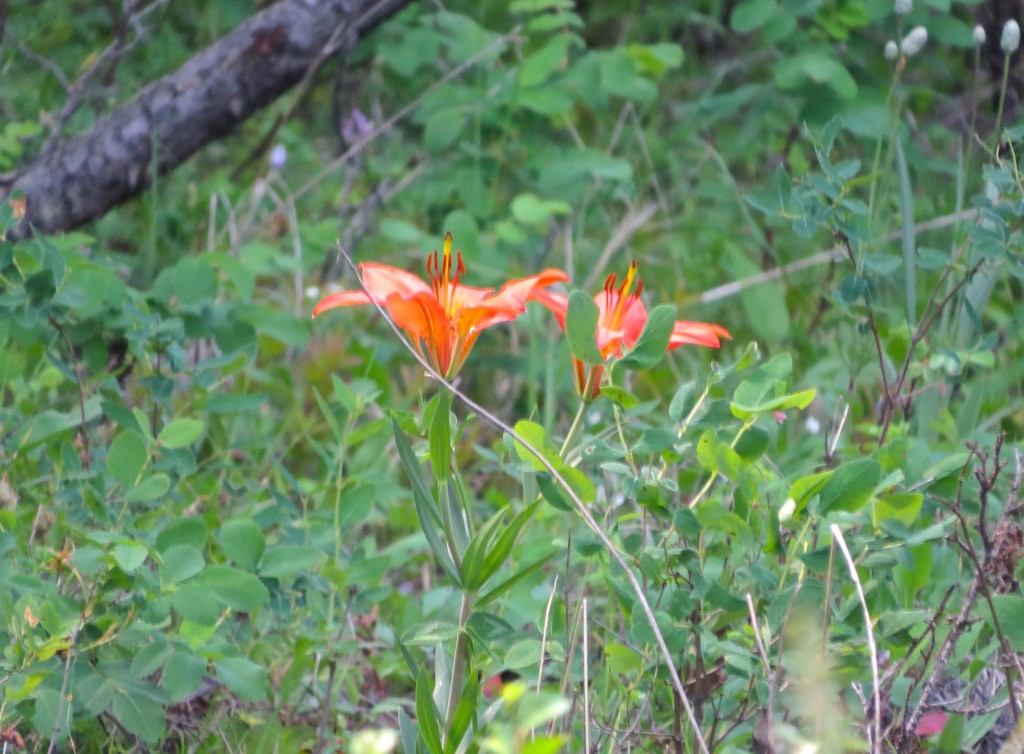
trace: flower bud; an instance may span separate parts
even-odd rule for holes
[[[923,48],[928,38],[927,30],[922,26],[916,26],[902,39],[901,49],[903,54],[908,58],[913,56],[920,52]]]
[[[886,42],[884,50],[884,57],[888,60],[895,60],[898,56],[899,52],[897,42],[890,40]]]
[[[287,150],[285,146],[281,144],[278,144],[273,147],[269,157],[269,164],[272,169],[278,170],[285,165],[287,158]]]
[[[907,15],[912,10],[913,0],[894,0],[894,13],[897,15]]]
[[[972,33],[973,41],[976,47],[980,47],[985,44],[987,37],[985,29],[981,24],[975,26]]]
[[[1002,31],[1000,43],[1001,49],[1005,54],[1010,55],[1018,49],[1020,42],[1020,28],[1018,22],[1013,19],[1009,19],[1005,24]]]

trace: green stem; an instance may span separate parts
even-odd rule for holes
[[[710,474],[708,479],[689,504],[690,509],[696,507],[703,497],[710,489],[712,485],[719,475],[717,468]],[[740,428],[730,444],[730,448],[734,449],[739,440],[748,429],[753,425],[753,421],[747,421]]]
[[[582,426],[586,410],[589,404],[585,401],[581,400],[580,404],[572,423],[569,429],[559,452],[559,457],[565,462],[567,454],[575,438]]]
[[[614,419],[618,436],[626,455],[627,462],[634,476],[639,476],[639,472],[634,461],[632,452],[627,443],[625,438],[621,420],[621,413],[618,405],[613,404],[613,411]]]
[[[466,669],[468,664],[468,644],[469,640],[466,625],[471,614],[476,595],[472,593],[463,593],[459,619],[459,633],[456,641],[450,685],[444,725],[445,737],[449,734],[465,678]]]
[[[582,393],[580,406],[576,414],[559,452],[559,456],[564,462],[571,447],[571,445],[582,426],[586,410],[590,403],[587,399],[593,388],[596,377],[597,369],[588,369],[587,378]]]
[[[1008,82],[1008,74],[1010,62],[1010,54],[1005,54],[1004,59],[1003,73],[994,132],[995,136],[995,149],[997,156],[999,150],[1000,134],[1004,109],[1005,98]]]
[[[869,226],[873,221],[874,217],[875,199],[879,178],[879,172],[882,160],[883,146],[890,141],[895,130],[898,126],[899,114],[899,87],[901,76],[901,66],[897,62],[886,101],[885,113],[892,118],[892,128],[883,127],[878,137],[870,174],[872,178],[869,191],[868,212]],[[902,39],[902,17],[898,22],[898,39]]]

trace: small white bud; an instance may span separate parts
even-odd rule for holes
[[[985,44],[987,37],[985,29],[982,25],[979,24],[974,27],[972,35],[975,46],[980,47]]]
[[[1005,24],[1002,31],[1000,43],[1001,49],[1005,54],[1010,55],[1018,49],[1020,42],[1020,27],[1016,20],[1010,19]]]
[[[780,522],[788,522],[792,519],[796,510],[796,503],[794,499],[788,498],[779,509],[778,516]]]
[[[909,58],[921,51],[926,43],[928,38],[927,30],[922,26],[916,26],[902,39],[901,49],[904,55]]]
[[[898,45],[895,41],[890,40],[885,44],[884,53],[884,57],[888,60],[895,60],[899,53]]]
[[[819,420],[812,416],[810,416],[806,419],[805,426],[808,432],[812,434],[818,434],[821,429],[821,425]]]
[[[285,146],[281,144],[278,144],[273,147],[269,157],[269,164],[272,169],[280,169],[285,165],[287,158],[287,150]]]
[[[912,10],[913,0],[894,0],[894,13],[897,15],[907,15]]]

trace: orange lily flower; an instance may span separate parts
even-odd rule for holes
[[[482,331],[496,324],[513,320],[526,311],[526,302],[537,292],[555,283],[567,281],[568,277],[562,270],[548,269],[537,275],[509,281],[496,292],[490,288],[475,288],[460,283],[466,269],[459,251],[453,263],[451,233],[445,233],[443,255],[440,260],[436,251],[427,257],[428,283],[411,273],[391,266],[370,262],[359,264],[364,290],[343,291],[326,296],[314,307],[313,316],[333,308],[374,303],[386,309],[396,325],[408,333],[415,348],[446,380],[456,375]]]
[[[606,279],[603,291],[594,297],[599,313],[596,335],[596,344],[604,360],[621,356],[624,348],[632,348],[640,337],[648,318],[647,310],[640,297],[644,282],[637,276],[638,266],[634,260],[621,284],[616,288],[617,276],[611,273]],[[727,330],[716,324],[680,320],[675,323],[668,347],[670,351],[685,344],[695,344],[718,348],[721,338],[732,338]],[[574,379],[578,393],[588,402],[599,396],[604,365],[589,365],[573,356]],[[530,297],[541,303],[553,312],[563,330],[568,306],[568,296],[538,288]]]

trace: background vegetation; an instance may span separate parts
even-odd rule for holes
[[[255,751],[997,751],[1020,717],[1024,608],[1021,592],[1022,287],[1017,58],[999,45],[1016,5],[922,0],[900,15],[888,0],[619,3],[522,0],[414,4],[269,108],[122,207],[76,233],[0,243],[0,729],[5,751]],[[489,285],[555,265],[587,292],[638,259],[649,306],[674,303],[679,317],[724,324],[733,336],[718,353],[695,346],[649,357],[582,413],[582,431],[559,452],[578,409],[564,337],[541,307],[481,337],[457,385],[494,417],[449,399],[369,308],[309,318],[317,297],[355,281],[335,249],[418,272],[448,230],[466,259],[468,284]],[[143,36],[114,65],[92,68],[117,31],[118,3],[7,3],[0,70],[0,172],[11,172],[201,50],[257,9],[242,0],[154,2]],[[474,574],[445,567],[445,552],[466,556],[473,535],[497,555]],[[886,59],[882,50],[920,24],[929,36],[919,53]],[[597,531],[552,480],[552,470],[568,474]],[[511,424],[555,466],[547,468],[491,419]],[[0,207],[0,228],[13,228],[18,197]]]

